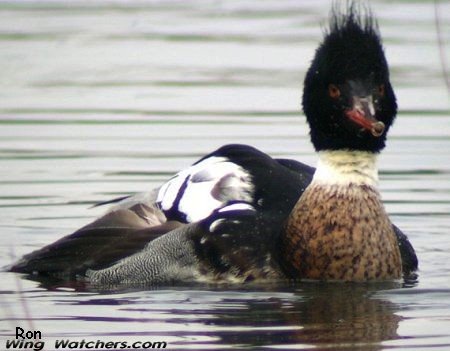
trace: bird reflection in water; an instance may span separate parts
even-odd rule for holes
[[[240,325],[244,327],[242,331],[230,333],[228,332],[220,333],[220,337],[225,344],[236,344],[254,346],[273,345],[275,340],[279,346],[299,346],[332,349],[341,348],[350,349],[364,347],[365,350],[379,350],[383,341],[398,339],[397,329],[402,318],[398,313],[399,307],[390,301],[377,297],[376,291],[400,287],[394,283],[358,285],[354,284],[333,284],[307,283],[301,285],[294,294],[287,298],[272,297],[266,300],[246,301],[247,307],[234,310],[227,309],[217,311],[218,317],[209,322],[223,327],[227,325],[233,326]],[[232,301],[226,300],[238,304],[243,302],[238,300]]]

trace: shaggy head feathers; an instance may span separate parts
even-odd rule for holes
[[[396,100],[389,78],[389,71],[383,48],[377,23],[369,9],[363,8],[351,2],[343,12],[336,4],[332,10],[329,23],[329,27],[326,31],[322,42],[319,46],[304,80],[303,109],[311,130],[311,140],[317,151],[346,149],[378,152],[385,147],[386,134],[395,117],[397,109]],[[383,86],[384,92],[382,97],[373,96],[376,110],[376,118],[384,123],[386,127],[382,136],[375,138],[369,134],[361,135],[345,128],[346,120],[343,112],[350,107],[353,97],[348,90],[350,83],[357,81],[368,93],[376,91],[377,87]],[[331,99],[328,90],[331,83],[343,89],[339,99]]]

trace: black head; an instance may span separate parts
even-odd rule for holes
[[[389,78],[389,71],[376,21],[367,8],[363,11],[352,2],[344,14],[335,6],[332,11],[329,30],[317,50],[304,82],[303,109],[310,127],[311,139],[316,151],[345,149],[378,152],[385,147],[386,135],[395,117],[397,109],[396,100]]]

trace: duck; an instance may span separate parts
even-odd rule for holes
[[[156,285],[222,282],[233,283],[280,280],[305,280],[357,282],[398,280],[415,274],[418,268],[417,255],[407,236],[391,222],[382,202],[379,190],[377,160],[397,113],[397,104],[377,22],[370,9],[362,9],[351,1],[343,10],[335,6],[331,10],[329,23],[305,76],[302,105],[310,131],[310,137],[318,157],[317,167],[312,167],[296,160],[275,158],[249,145],[231,144],[220,147],[175,175],[157,189],[104,202],[97,205],[109,205],[110,209],[100,218],[51,244],[24,256],[10,267],[10,271],[27,274],[30,278],[51,277],[64,280],[83,280],[91,284],[103,286],[137,284]]]

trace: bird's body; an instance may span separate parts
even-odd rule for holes
[[[303,108],[310,128],[311,140],[319,156],[317,170],[294,160],[274,159],[260,151],[246,145],[227,145],[204,157],[166,182],[152,195],[138,196],[121,199],[107,215],[55,243],[26,256],[12,267],[12,271],[72,279],[76,276],[96,284],[164,284],[212,281],[240,282],[269,279],[309,279],[346,281],[393,280],[417,270],[417,259],[414,250],[405,235],[391,223],[382,203],[378,188],[377,156],[384,147],[387,133],[395,118],[397,106],[379,33],[372,14],[360,14],[353,3],[345,13],[333,10],[329,31],[318,48],[304,81]]]
[[[286,259],[299,275],[304,278],[326,280],[354,280],[359,281],[396,279],[401,277],[401,258],[393,226],[389,219],[381,202],[380,195],[376,188],[377,175],[374,163],[375,155],[366,152],[332,151],[322,153],[314,178],[297,203],[288,218],[286,228],[286,235],[283,241],[286,254]]]

